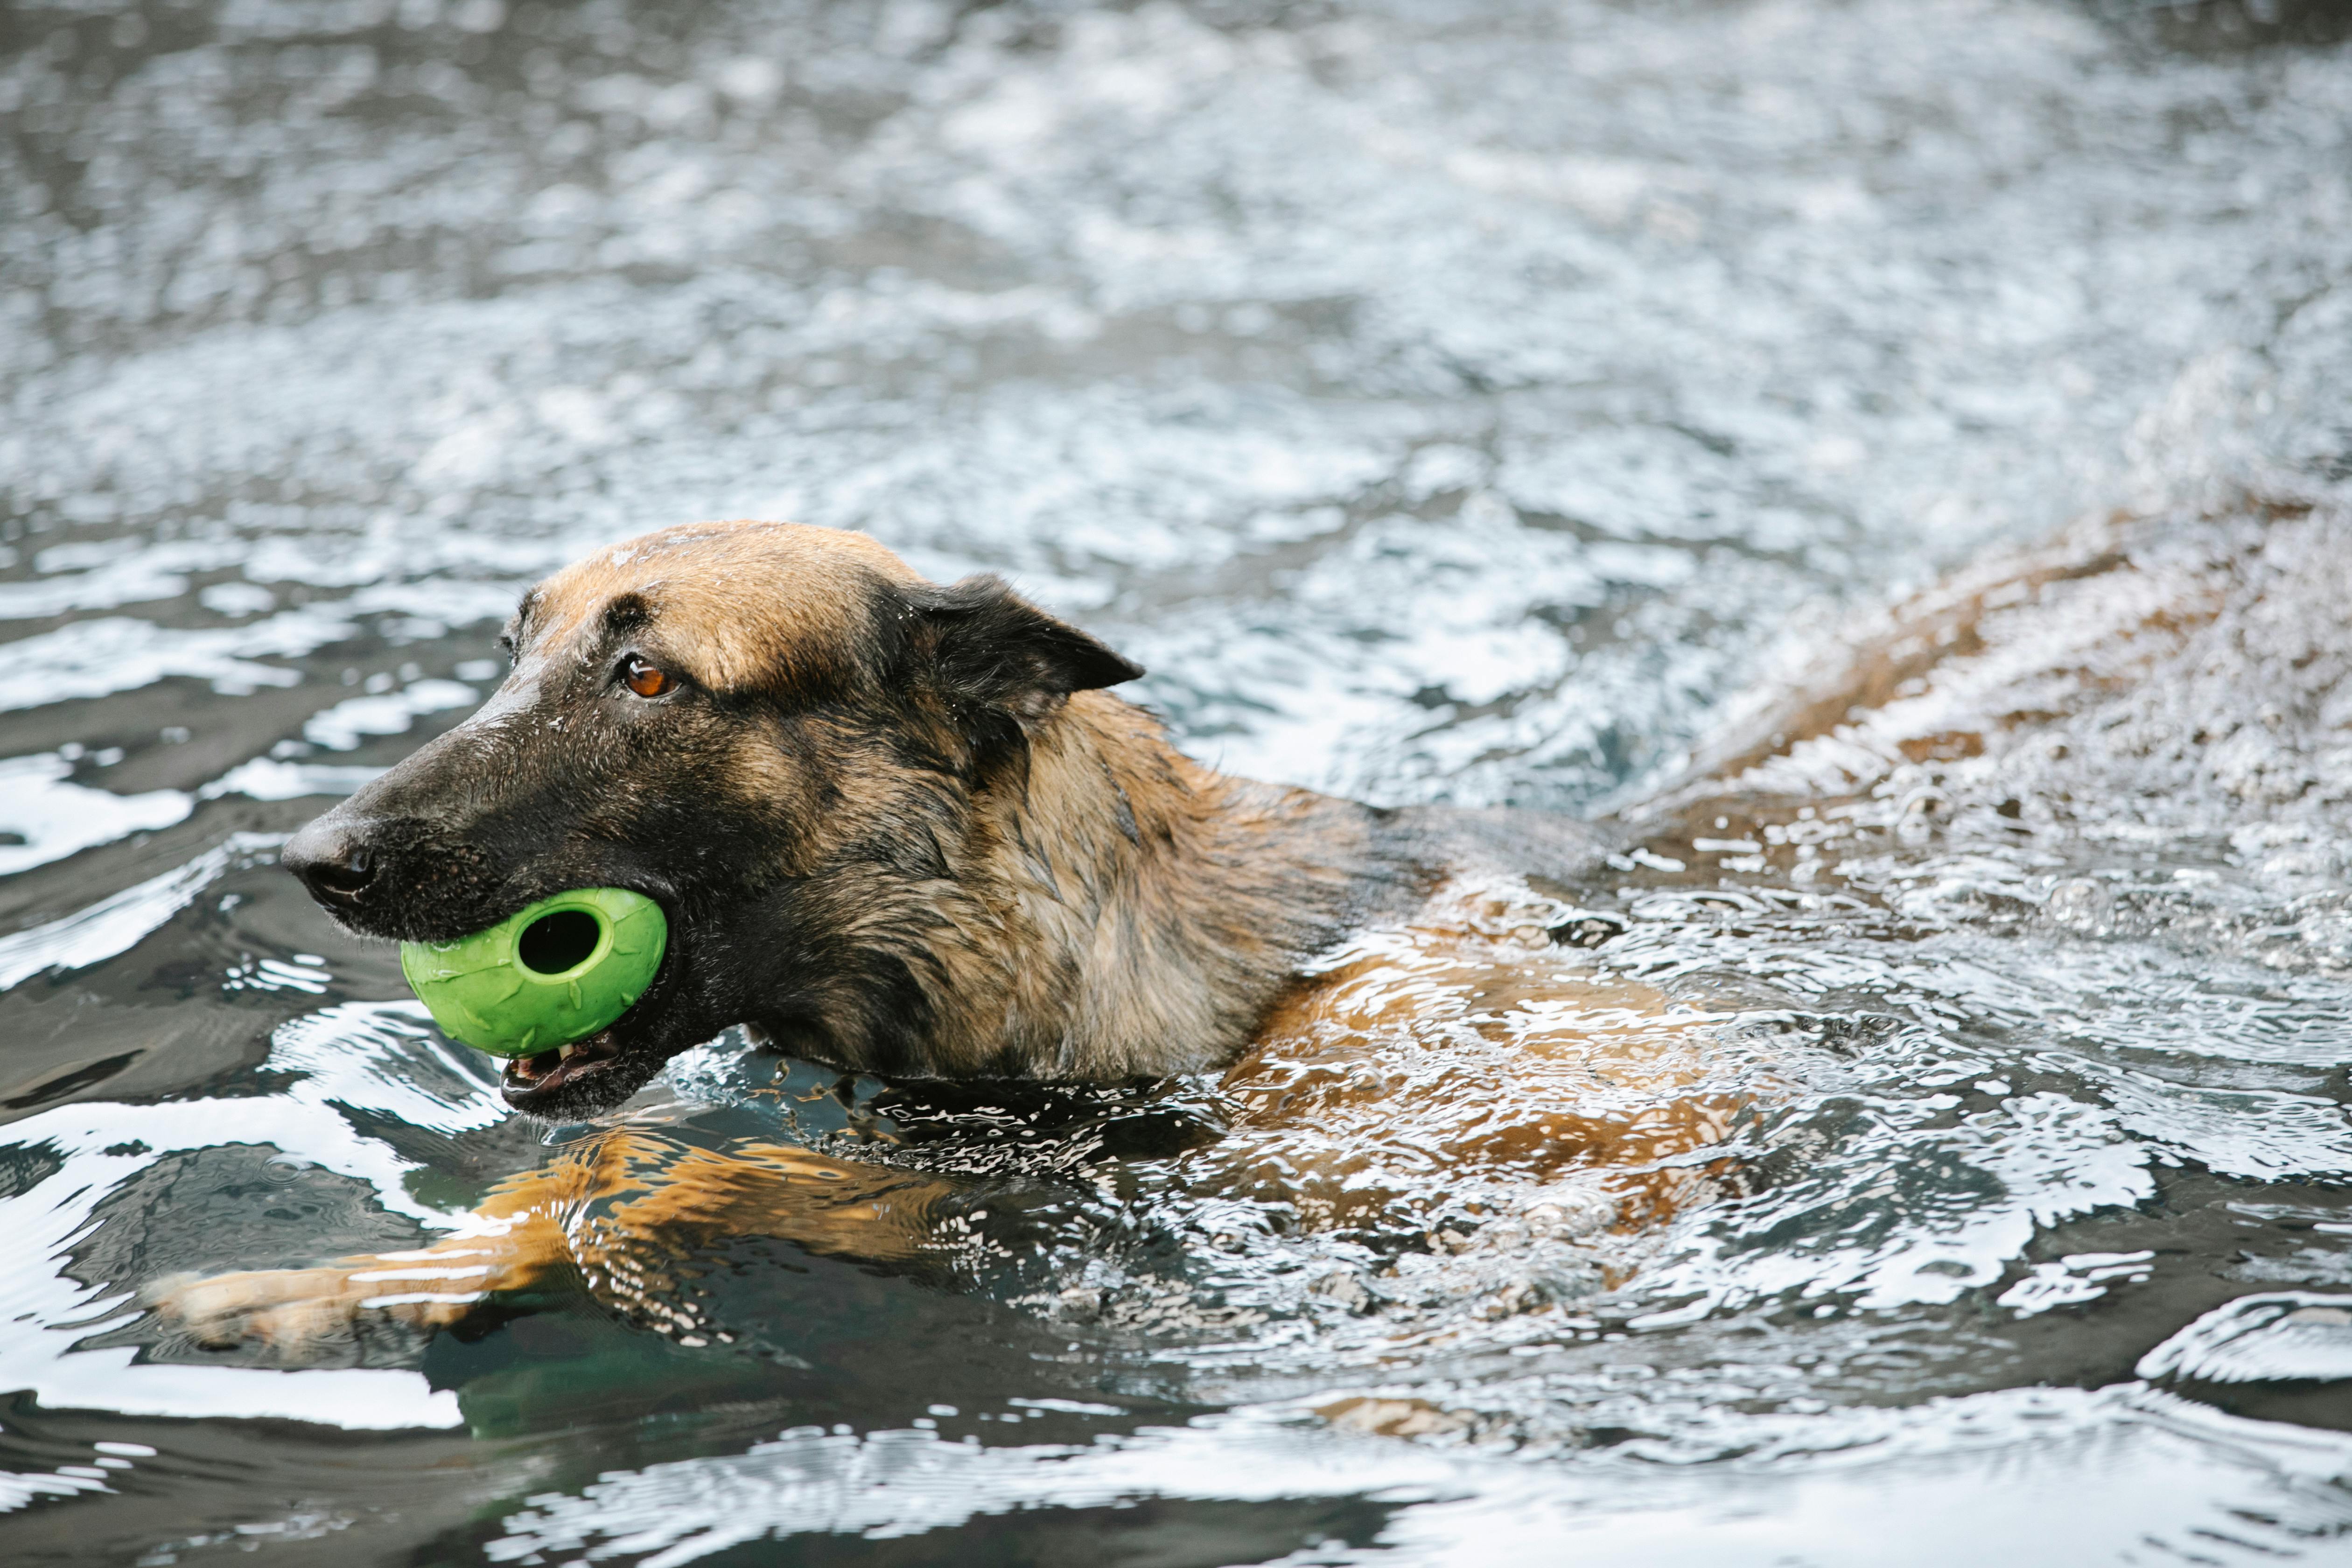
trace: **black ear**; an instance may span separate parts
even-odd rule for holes
[[[987,709],[1008,712],[1024,721],[1044,717],[1074,691],[1108,687],[1140,677],[1144,669],[1082,631],[1029,605],[994,574],[978,574],[944,585],[922,585],[908,594],[919,621],[918,645],[927,652],[931,677],[953,707],[962,710]]]

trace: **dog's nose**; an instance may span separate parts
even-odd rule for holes
[[[352,826],[333,822],[331,816],[315,820],[290,838],[281,854],[281,861],[322,903],[355,903],[375,878],[381,864],[380,858]]]

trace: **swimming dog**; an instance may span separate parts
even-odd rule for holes
[[[660,972],[631,1011],[591,1039],[510,1065],[502,1089],[516,1109],[571,1120],[617,1105],[677,1053],[739,1024],[797,1057],[886,1078],[1012,1077],[1113,1081],[1222,1067],[1239,1054],[1303,961],[1372,919],[1404,912],[1465,865],[1568,878],[1594,865],[1603,847],[1595,832],[1557,816],[1429,808],[1389,810],[1219,775],[1178,752],[1154,717],[1107,690],[1143,674],[1138,666],[985,575],[934,585],[868,536],[789,524],[736,522],[670,528],[597,553],[530,590],[504,634],[513,670],[484,708],[297,834],[283,858],[335,921],[362,936],[442,942],[480,930],[539,898],[583,885],[628,888],[661,903],[673,933]]]
[[[531,589],[504,633],[513,670],[482,709],[297,834],[283,859],[337,922],[365,936],[430,942],[470,934],[553,892],[583,886],[626,887],[661,903],[672,935],[657,976],[625,1015],[584,1042],[508,1064],[501,1092],[517,1110],[573,1121],[615,1108],[677,1055],[736,1025],[790,1056],[887,1079],[1003,1078],[1116,1082],[1230,1068],[1233,1185],[1260,1187],[1273,1165],[1303,1177],[1296,1205],[1311,1224],[1361,1217],[1451,1160],[1509,1163],[1527,1175],[1672,1153],[1707,1141],[1728,1110],[1713,1101],[1657,1111],[1691,1076],[1678,1056],[1689,1022],[1664,1023],[1648,987],[1526,974],[1502,990],[1546,999],[1536,1023],[1487,997],[1498,973],[1552,954],[1545,910],[1509,911],[1481,879],[1570,880],[1599,867],[1609,847],[1593,828],[1542,814],[1426,807],[1391,810],[1218,774],[1181,754],[1152,715],[1110,693],[1139,667],[985,575],[936,585],[867,536],[788,524],[730,522],[671,528],[599,552]],[[150,1296],[207,1343],[250,1337],[299,1348],[374,1307],[429,1327],[564,1267],[660,1321],[646,1261],[709,1236],[752,1232],[876,1260],[911,1256],[956,1185],[778,1144],[699,1151],[647,1129],[622,1127],[505,1184],[452,1237],[419,1252],[158,1285]],[[1475,1114],[1411,1130],[1362,1087],[1371,1058],[1397,1050],[1445,1052]],[[1690,1178],[1653,1163],[1634,1184],[1653,1213]],[[1385,1140],[1401,1154],[1384,1180],[1366,1153]]]

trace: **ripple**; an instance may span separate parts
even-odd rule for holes
[[[118,16],[42,11],[0,65],[0,617],[6,620],[0,1005],[16,1080],[0,1164],[9,1443],[0,1497],[91,1560],[323,1538],[359,1556],[519,1560],[541,1550],[681,1562],[775,1534],[930,1532],[939,1556],[1102,1545],[1120,1517],[1225,1560],[1485,1557],[1849,1561],[2321,1553],[2347,1531],[2326,1383],[2352,1228],[2343,1066],[2352,1044],[2345,391],[2352,368],[2347,55],[2320,6],[1759,2],[1736,7],[803,5],[771,0],[633,9],[272,2]],[[1584,884],[1464,889],[1430,921],[1363,933],[1231,1074],[1099,1089],[849,1084],[729,1038],[687,1056],[615,1125],[685,1155],[767,1142],[955,1192],[955,1224],[914,1268],[794,1247],[681,1247],[676,1291],[736,1344],[648,1335],[562,1289],[427,1345],[383,1341],[298,1371],[176,1343],[129,1305],[142,1268],[266,1267],[444,1230],[499,1182],[616,1130],[527,1128],[405,1001],[389,953],[343,937],[265,868],[282,835],[457,717],[499,675],[491,637],[524,584],[586,549],[663,521],[751,514],[868,529],[934,575],[995,569],[1151,667],[1139,690],[1207,761],[1371,798],[1616,810],[1634,847]],[[253,1417],[446,1434],[319,1442]]]

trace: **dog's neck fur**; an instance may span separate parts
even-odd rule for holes
[[[998,1073],[1107,1080],[1192,1069],[1236,1054],[1304,959],[1328,945],[1372,909],[1392,903],[1410,877],[1380,849],[1379,813],[1352,802],[1223,776],[1178,753],[1149,714],[1105,692],[1084,691],[1029,730],[1025,769],[1013,768],[975,796],[927,956],[930,1026],[917,1073],[961,1076]]]

